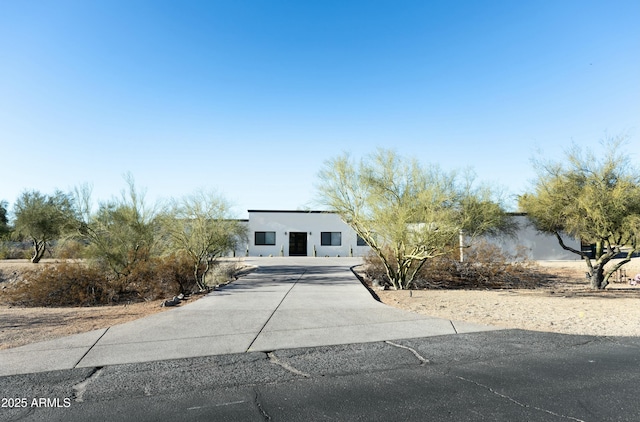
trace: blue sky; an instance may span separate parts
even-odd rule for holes
[[[82,183],[93,184],[95,200],[107,200],[125,188],[123,174],[130,171],[150,201],[187,194],[199,188],[216,189],[233,202],[240,217],[249,209],[295,209],[314,205],[316,174],[325,160],[347,150],[357,157],[381,147],[394,148],[401,154],[449,169],[473,167],[479,180],[502,186],[513,195],[524,193],[534,175],[529,159],[540,149],[549,158],[560,158],[573,141],[594,149],[605,136],[627,135],[627,149],[637,163],[640,157],[640,4],[637,0],[435,1],[139,1],[0,1],[0,198],[13,203],[22,190],[69,190]]]

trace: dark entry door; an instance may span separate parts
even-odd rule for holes
[[[289,256],[307,256],[307,232],[289,232]]]

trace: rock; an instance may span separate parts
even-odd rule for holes
[[[176,306],[182,301],[177,297],[179,296],[174,296],[171,300],[167,300],[163,301],[161,305],[163,307]]]
[[[380,283],[377,279],[373,279],[372,282],[372,287],[374,290],[378,290],[380,291],[385,290],[385,286]]]

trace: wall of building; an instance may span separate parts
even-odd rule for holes
[[[498,245],[503,250],[508,253],[515,254],[517,250],[522,250],[528,259],[537,260],[580,260],[579,256],[563,249],[555,236],[538,232],[526,216],[521,214],[514,214],[512,218],[516,220],[519,228],[515,236],[511,237],[505,236],[497,238],[490,238],[489,241]],[[564,243],[568,246],[580,251],[581,245],[579,239],[572,238],[568,236],[563,236]]]
[[[317,256],[363,256],[369,251],[369,246],[357,246],[357,235],[348,225],[343,222],[337,214],[333,213],[314,211],[275,211],[249,210],[248,233],[248,256],[290,256],[290,232],[306,233],[307,248],[303,253],[307,256]],[[255,245],[255,232],[275,232],[275,245]],[[340,245],[321,245],[321,232],[335,232],[340,233]],[[237,254],[246,254],[246,247],[244,251],[237,251]]]
[[[334,213],[315,211],[286,211],[264,210],[249,210],[249,220],[242,222],[247,225],[248,233],[248,242],[239,246],[235,252],[235,256],[290,256],[290,232],[306,233],[307,246],[303,252],[306,256],[365,256],[371,249],[367,246],[357,246],[357,234]],[[516,251],[521,251],[531,260],[580,260],[578,256],[561,248],[555,236],[539,233],[531,224],[526,215],[514,214],[513,216],[520,228],[514,237],[488,238],[489,241],[501,247],[505,252],[515,255]],[[340,245],[330,246],[321,244],[321,232],[338,232],[342,235]],[[255,245],[255,232],[275,232],[275,245]],[[567,236],[563,238],[567,245],[576,249],[580,249],[580,241]]]

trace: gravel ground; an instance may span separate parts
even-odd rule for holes
[[[640,336],[640,286],[630,286],[628,282],[611,284],[605,291],[591,291],[584,277],[586,266],[582,261],[538,262],[541,270],[557,276],[558,280],[548,287],[526,290],[515,289],[503,290],[455,290],[381,291],[376,292],[382,301],[391,306],[422,314],[455,320],[494,325],[504,327],[569,334],[611,336]],[[626,266],[627,279],[640,272],[640,257]]]

